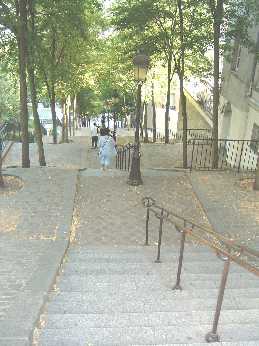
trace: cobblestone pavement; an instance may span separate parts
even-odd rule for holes
[[[6,169],[5,174],[18,176],[22,181],[22,188],[15,193],[6,189],[0,191],[0,261],[1,265],[0,274],[1,281],[0,286],[0,345],[7,346],[29,345],[34,325],[37,320],[41,308],[46,298],[49,289],[54,281],[60,262],[68,243],[69,233],[73,210],[74,199],[76,186],[77,172],[73,170],[64,170],[52,168],[39,168],[23,169]]]
[[[191,185],[187,177],[182,173],[168,173],[161,178],[161,176],[151,176],[149,171],[144,171],[144,185],[139,187],[132,187],[126,184],[127,174],[120,176],[115,175],[112,173],[103,173],[102,178],[93,176],[92,178],[87,171],[81,174],[79,186],[79,191],[76,202],[76,222],[75,226],[76,238],[80,243],[95,245],[107,245],[111,244],[116,245],[139,245],[144,243],[145,231],[145,223],[146,211],[141,202],[143,197],[148,196],[155,198],[159,205],[164,206],[177,213],[204,225],[208,226],[207,220],[192,190]],[[165,224],[164,231],[164,241],[172,243],[178,241],[179,236],[169,224]],[[153,215],[150,221],[152,232],[152,240],[156,243],[159,222]]]
[[[64,238],[65,230],[67,231],[67,226],[71,220],[71,210],[73,207],[73,198],[75,191],[77,172],[72,170],[64,170],[53,168],[39,168],[23,169],[20,168],[16,169],[9,169],[5,173],[18,176],[23,180],[23,188],[15,194],[5,194],[1,197],[0,191],[0,234],[8,234],[17,239],[48,239],[55,240]]]
[[[216,231],[225,234],[239,242],[259,249],[259,192],[252,189],[253,178],[242,178],[242,176],[231,172],[193,172],[190,177],[194,191],[203,205],[204,210],[209,220]]]
[[[53,167],[71,169],[77,169],[86,167],[87,153],[89,149],[90,152],[89,145],[89,138],[83,137],[74,137],[72,143],[66,143],[54,145],[55,144],[48,143],[49,138],[45,137],[45,141],[44,145],[46,161],[48,167]],[[21,166],[21,143],[15,143],[9,153],[3,164],[4,167],[15,166]],[[39,166],[37,152],[37,147],[35,143],[31,143],[30,146],[30,156],[31,166]]]

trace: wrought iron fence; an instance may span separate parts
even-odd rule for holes
[[[195,129],[189,128],[191,129],[187,129],[187,140],[189,141],[192,139],[208,139],[212,137],[212,130],[210,129],[197,128]],[[183,139],[183,130],[180,130],[176,132],[170,129],[169,130],[169,141],[170,143],[174,143],[178,141],[182,141]],[[165,140],[165,132],[161,129],[156,129],[155,134],[156,132],[156,142],[161,143],[159,142],[163,143]],[[154,128],[149,128],[147,129],[148,137],[149,141],[153,141]]]
[[[134,149],[134,144],[130,144],[129,142],[129,144],[122,146],[118,146],[117,148],[116,163],[116,167],[117,169],[129,171],[131,164],[132,157]]]
[[[163,226],[164,222],[168,222],[174,226],[175,230],[179,232],[181,239],[178,266],[176,277],[176,284],[171,286],[175,290],[182,290],[181,282],[181,278],[184,256],[184,252],[186,237],[190,237],[200,245],[204,245],[213,251],[224,263],[224,265],[221,280],[213,323],[211,331],[205,336],[207,342],[219,342],[219,336],[217,331],[224,295],[226,285],[231,262],[235,263],[241,267],[259,277],[259,252],[241,245],[226,237],[210,229],[203,227],[156,204],[156,201],[150,197],[145,197],[142,201],[147,210],[146,215],[146,224],[145,245],[149,245],[149,226],[151,214],[154,214],[159,221],[156,263],[161,263],[161,250],[163,231]]]
[[[12,120],[8,121],[7,121],[1,125],[0,126],[0,146],[1,156],[3,160],[3,157],[9,149],[10,146],[7,144],[10,144],[18,138],[20,138],[20,127],[18,122]]]
[[[253,140],[240,140],[220,139],[217,140],[218,146],[218,169],[233,169],[239,172],[242,171],[255,171],[257,167],[257,161],[258,155],[257,151],[259,147],[259,141]],[[192,150],[190,168],[193,169],[212,169],[213,149],[214,139],[194,139],[188,143],[192,145]]]
[[[9,123],[5,122],[0,128],[0,150],[3,152],[7,145],[11,137],[12,132],[12,128]]]

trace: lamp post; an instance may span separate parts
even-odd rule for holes
[[[139,129],[140,125],[141,107],[141,90],[143,82],[145,81],[150,60],[149,57],[143,54],[137,54],[133,60],[135,76],[135,80],[137,81],[137,92],[136,115],[136,119],[135,138],[134,149],[129,177],[128,182],[129,185],[136,186],[143,184],[141,176],[140,165],[140,152]]]

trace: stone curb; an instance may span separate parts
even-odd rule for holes
[[[51,277],[48,284],[47,285],[47,289],[46,293],[43,297],[42,303],[39,310],[38,309],[37,319],[34,321],[32,330],[30,331],[29,338],[31,344],[33,345],[33,339],[35,330],[40,324],[40,318],[43,312],[44,312],[45,306],[49,300],[49,294],[51,291],[56,282],[56,280],[59,274],[67,254],[70,244],[71,227],[73,219],[75,201],[78,189],[79,181],[79,172],[78,170],[77,174],[73,193],[74,197],[71,204],[72,204],[73,208],[71,208],[70,222],[67,226],[67,232],[63,232],[62,234],[67,234],[67,239],[63,239],[64,248],[61,253],[59,260],[57,260],[54,272]]]

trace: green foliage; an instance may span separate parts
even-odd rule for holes
[[[17,80],[12,79],[12,75],[7,72],[4,68],[0,66],[0,122],[5,119],[13,117],[18,117],[19,109],[19,97],[17,85]]]
[[[103,106],[100,100],[92,89],[83,89],[79,92],[78,96],[78,100],[79,114],[89,115],[91,117],[101,113]]]

